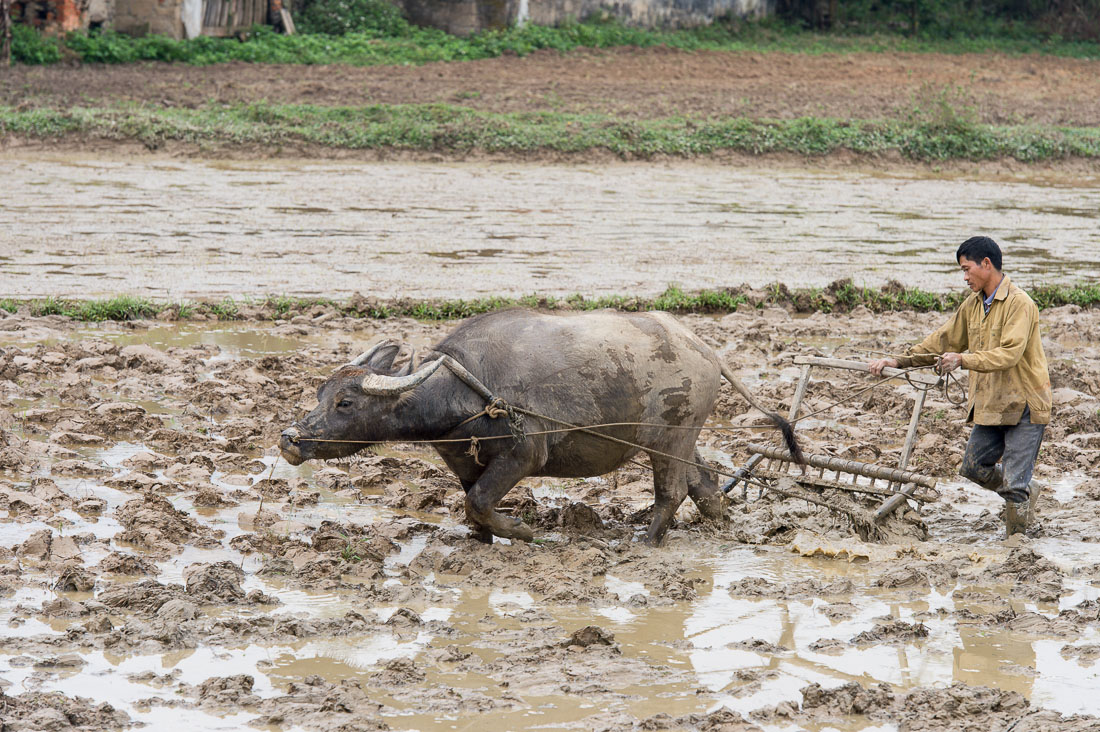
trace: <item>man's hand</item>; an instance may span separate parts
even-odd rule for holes
[[[962,363],[962,354],[950,352],[944,354],[937,359],[936,366],[936,370],[940,375],[949,373],[961,367]]]
[[[868,364],[870,373],[877,376],[881,375],[884,368],[898,368],[899,365],[896,359],[889,357],[872,361]]]

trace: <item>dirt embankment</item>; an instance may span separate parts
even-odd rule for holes
[[[1100,95],[1095,94],[1100,61],[1031,56],[859,53],[824,55],[734,52],[685,52],[657,48],[575,52],[564,55],[550,51],[515,57],[409,67],[275,66],[238,63],[203,67],[156,63],[124,66],[14,67],[0,77],[0,104],[14,107],[107,105],[122,102],[185,107],[258,102],[335,105],[446,103],[499,112],[550,111],[609,114],[626,120],[668,116],[778,118],[811,116],[874,120],[907,116],[915,105],[934,114],[941,99],[961,114],[972,109],[978,120],[989,123],[1073,126],[1100,126]]]
[[[1057,411],[1040,459],[1039,525],[1005,545],[995,499],[951,481],[966,436],[961,414],[940,391],[930,394],[911,465],[942,480],[940,500],[894,518],[888,543],[859,541],[848,522],[822,507],[750,489],[721,524],[706,523],[686,503],[664,549],[640,545],[653,485],[644,461],[597,480],[525,481],[504,500],[503,509],[536,525],[542,543],[479,545],[463,527],[463,492],[426,448],[406,444],[335,465],[277,465],[272,447],[280,431],[312,403],[317,383],[380,333],[421,345],[436,340],[452,326],[399,319],[368,324],[319,306],[268,326],[241,323],[238,346],[219,329],[142,322],[91,328],[57,317],[0,320],[0,511],[0,613],[8,630],[0,660],[0,708],[10,729],[114,729],[182,714],[199,730],[224,725],[226,713],[265,729],[440,729],[458,719],[507,730],[548,714],[564,729],[755,730],[779,725],[859,727],[891,722],[903,729],[1096,730],[1087,697],[1056,691],[1095,678],[1099,558],[1096,554],[1100,456],[1100,312],[1063,308],[1043,313]],[[790,404],[799,353],[858,358],[899,348],[943,316],[857,312],[800,319],[776,308],[685,320],[771,404]],[[798,428],[809,451],[887,464],[896,461],[910,406],[912,387],[892,383]],[[813,381],[805,406],[815,410],[850,394],[866,377],[832,375]],[[707,432],[701,441],[706,454],[744,464],[748,438],[742,432]],[[722,424],[756,424],[738,397],[723,395],[714,419]],[[1057,642],[1064,664],[1036,654],[1031,644]],[[832,682],[804,685],[806,669]]]

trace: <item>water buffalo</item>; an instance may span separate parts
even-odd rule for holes
[[[281,434],[281,454],[291,463],[348,456],[374,442],[430,440],[515,435],[515,420],[476,415],[485,408],[488,391],[506,403],[562,422],[523,415],[523,437],[479,441],[474,451],[469,440],[433,445],[466,491],[465,511],[479,540],[491,542],[493,535],[529,541],[534,537],[529,525],[498,513],[494,506],[521,480],[529,476],[588,477],[613,472],[640,449],[581,431],[538,433],[562,428],[561,422],[577,425],[645,423],[650,426],[599,427],[598,432],[639,446],[649,455],[654,473],[655,503],[646,541],[659,545],[684,497],[690,496],[705,517],[720,518],[727,501],[709,473],[679,460],[702,461],[694,446],[700,429],[714,407],[723,374],[748,400],[782,427],[792,454],[799,454],[789,425],[779,416],[762,409],[703,341],[668,314],[604,311],[582,314],[553,314],[516,309],[479,316],[462,323],[419,361],[409,346],[386,340],[335,373],[317,389],[318,407]],[[462,380],[463,366],[472,377]]]

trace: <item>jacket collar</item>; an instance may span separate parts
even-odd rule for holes
[[[1007,274],[1005,274],[1002,281],[994,295],[994,301],[1004,300],[1008,297],[1010,290],[1013,286]],[[981,305],[985,299],[984,291],[971,292],[970,298],[975,300]]]

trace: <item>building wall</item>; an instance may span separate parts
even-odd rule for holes
[[[160,34],[175,38],[184,38],[184,33],[181,8],[182,0],[115,0],[114,27],[118,31],[135,35]]]
[[[758,17],[768,14],[774,7],[774,0],[528,0],[528,21],[542,25],[554,25],[570,19],[580,20],[593,15],[605,15],[619,20],[629,25],[644,27],[688,27],[704,25],[722,16],[749,17]]]
[[[115,10],[115,0],[89,0],[86,20],[89,27],[113,27],[114,14]]]
[[[88,6],[84,0],[14,0],[11,6],[11,16],[18,22],[27,24],[49,33],[62,33],[88,27]]]
[[[543,25],[555,25],[571,20],[582,20],[595,14],[615,18],[627,24],[644,27],[688,27],[702,25],[724,16],[759,17],[773,13],[775,0],[402,0],[402,4],[408,18],[415,23],[439,28],[455,34],[465,35],[489,28],[501,28],[517,22],[531,22]]]

